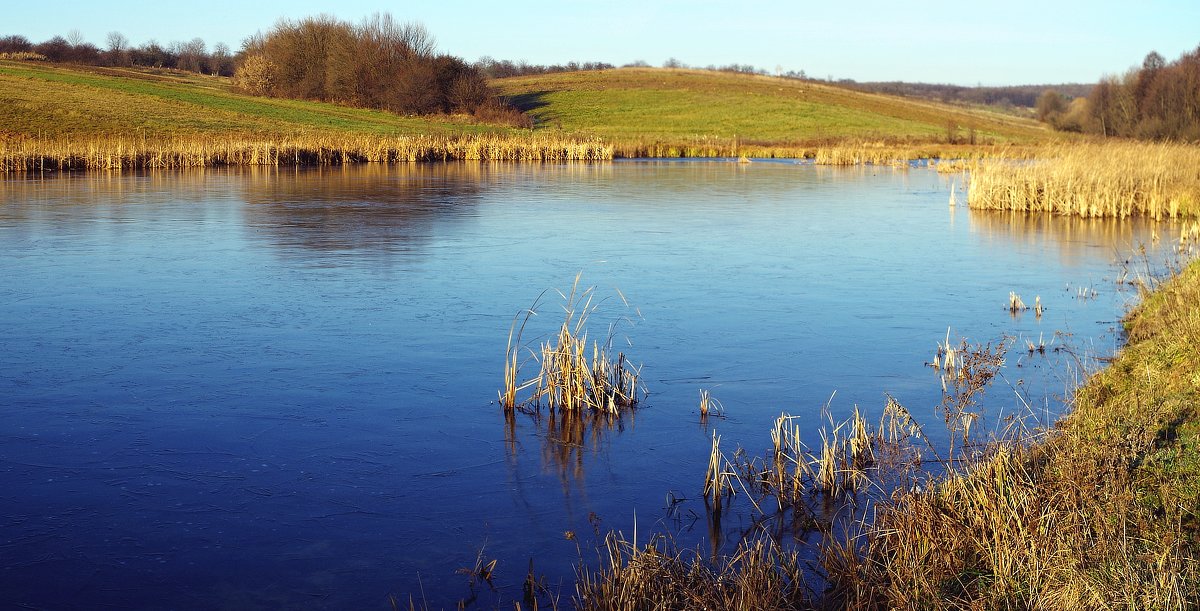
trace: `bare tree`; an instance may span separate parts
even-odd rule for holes
[[[232,76],[234,72],[234,59],[229,46],[222,42],[214,46],[211,56],[210,69],[213,74],[219,76]]]
[[[108,63],[119,66],[124,66],[129,65],[129,40],[121,33],[117,31],[112,31],[107,34],[106,39],[107,48],[106,53]]]
[[[77,28],[73,28],[66,34],[66,41],[72,46],[76,47],[84,44],[86,40],[81,31]]]
[[[197,37],[187,42],[173,42],[171,46],[172,50],[178,57],[177,68],[184,70],[195,72],[204,72],[207,64],[207,56],[206,45],[201,38]]]

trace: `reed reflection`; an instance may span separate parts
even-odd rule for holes
[[[1151,244],[1156,234],[1156,228],[1167,224],[1141,218],[1114,219],[1110,218],[1090,218],[1017,212],[968,209],[968,230],[987,244],[1004,246],[1021,245],[1034,246],[1050,241],[1057,247],[1060,262],[1067,267],[1082,266],[1095,257],[1091,251],[1098,245],[1110,245],[1115,251]]]

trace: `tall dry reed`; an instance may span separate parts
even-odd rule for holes
[[[983,160],[971,166],[967,203],[971,208],[1028,212],[1044,212],[1085,217],[1113,217],[1146,216],[1156,219],[1197,216],[1200,212],[1200,146],[1180,144],[1121,142],[1075,144],[1046,148],[1033,161]]]
[[[582,140],[541,135],[380,136],[348,134],[334,135],[317,133],[275,137],[235,136],[192,136],[171,138],[101,137],[51,139],[17,138],[0,139],[0,172],[26,172],[80,170],[111,170],[256,165],[335,165],[353,163],[385,163],[458,160],[479,161],[593,161],[613,159],[613,148],[595,140]]]
[[[636,406],[644,389],[640,379],[640,368],[630,363],[623,353],[612,354],[613,326],[603,341],[588,339],[588,321],[600,305],[595,299],[595,287],[580,287],[581,274],[576,277],[569,293],[558,292],[563,300],[564,319],[553,336],[540,343],[535,351],[523,344],[522,336],[529,320],[536,312],[538,301],[512,324],[505,354],[504,383],[499,395],[502,407],[507,411],[522,406],[535,410],[544,406],[553,411],[568,412],[598,412],[615,416]],[[521,353],[526,351],[539,368],[536,376],[521,383],[519,371],[523,364]],[[528,387],[534,390],[523,400],[517,396]]]

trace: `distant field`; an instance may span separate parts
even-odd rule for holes
[[[231,92],[229,79],[176,72],[58,66],[49,64],[0,61],[0,134],[41,137],[126,136],[144,133],[151,136],[189,136],[202,135],[277,136],[303,132],[351,133],[357,135],[455,135],[488,132],[508,133],[510,129],[461,121],[406,117],[379,111],[351,108],[323,103],[256,97]]]
[[[534,117],[540,126],[616,139],[652,139],[675,141],[736,138],[750,143],[779,144],[826,142],[847,138],[931,141],[946,140],[951,122],[957,127],[957,137],[965,140],[973,127],[979,140],[1025,143],[1049,138],[1053,135],[1037,122],[987,111],[869,93],[807,81],[706,71],[628,68],[611,70],[517,77],[496,81],[501,90]]]

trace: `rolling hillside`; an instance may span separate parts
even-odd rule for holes
[[[236,135],[241,136],[271,136],[317,132],[364,135],[442,135],[513,131],[506,128],[444,118],[428,119],[323,103],[249,96],[232,92],[230,79],[174,71],[98,68],[0,60],[0,135],[43,137],[115,136],[145,133],[152,136]]]
[[[510,78],[494,81],[502,93],[536,120],[533,131],[481,123],[468,116],[416,117],[326,103],[251,96],[233,92],[230,79],[175,71],[86,67],[0,60],[0,166],[7,169],[57,167],[65,169],[260,163],[341,163],[357,161],[462,159],[551,160],[671,156],[815,157],[825,163],[859,163],[919,157],[965,156],[990,145],[1031,144],[1060,138],[1036,122],[996,113],[864,92],[812,82],[705,71],[653,69],[619,69]]]
[[[540,126],[613,139],[654,139],[666,141],[690,141],[737,138],[743,142],[761,144],[811,144],[850,138],[880,139],[925,142],[946,140],[950,124],[956,126],[956,138],[967,139],[972,127],[979,141],[1028,142],[1052,137],[1052,133],[1034,121],[986,111],[865,92],[808,81],[707,71],[642,68],[626,68],[602,71],[563,73],[501,79],[496,83],[514,103],[531,114]]]

